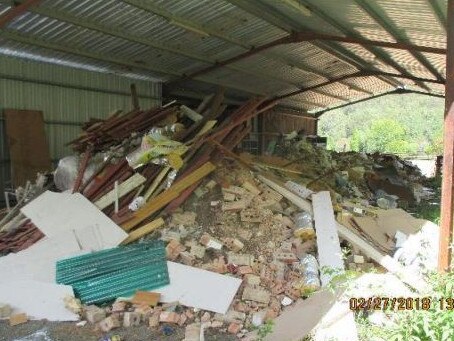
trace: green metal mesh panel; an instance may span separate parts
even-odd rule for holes
[[[119,247],[70,258],[57,261],[56,274],[57,283],[73,286],[76,295],[86,304],[108,302],[120,296],[129,296],[138,290],[151,290],[169,284],[169,278],[163,241],[152,241],[123,247]]]

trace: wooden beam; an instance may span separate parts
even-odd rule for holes
[[[180,193],[193,184],[202,179],[213,171],[216,167],[211,163],[207,162],[196,170],[182,179],[173,184],[171,187],[148,202],[134,214],[133,218],[122,224],[123,229],[129,231],[156,212],[165,206],[180,195]]]
[[[43,1],[41,0],[28,0],[16,6],[13,5],[10,9],[3,13],[0,17],[0,28],[4,28],[5,27],[12,21],[19,16],[23,14],[28,11],[31,7],[38,5]]]
[[[101,210],[107,207],[115,201],[117,197],[120,198],[124,196],[144,183],[145,183],[146,179],[145,177],[138,173],[136,173],[130,177],[119,185],[117,195],[115,192],[115,188],[110,191],[100,198],[93,204]]]
[[[161,217],[151,222],[140,227],[129,233],[128,237],[120,244],[125,245],[126,245],[131,243],[149,234],[154,231],[158,228],[164,225],[164,221]]]
[[[441,272],[451,271],[452,250],[454,215],[454,193],[453,189],[454,179],[454,0],[448,0],[448,23],[447,46],[448,51],[446,59],[446,72],[445,105],[444,128],[444,142],[442,188],[441,209],[440,238],[438,266],[438,270]]]

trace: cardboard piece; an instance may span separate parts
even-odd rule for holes
[[[31,280],[25,280],[23,281],[8,281],[0,283],[0,301],[10,305],[13,309],[15,314],[22,313],[26,313],[29,319],[34,320],[46,319],[50,321],[78,321],[80,316],[66,309],[63,299],[67,296],[74,296],[72,287],[70,286],[47,283]]]
[[[161,293],[161,302],[173,302],[177,301],[186,306],[193,307],[222,314],[226,313],[234,297],[242,282],[241,279],[239,279],[192,267],[172,262],[167,262],[170,280],[170,285],[152,291]]]
[[[53,237],[65,231],[74,231],[76,238],[84,250],[97,250],[114,247],[120,244],[129,235],[117,225],[80,193],[69,194],[65,193],[55,193],[50,191],[46,191],[20,210],[26,216],[48,237]]]

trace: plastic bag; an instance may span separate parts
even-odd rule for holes
[[[68,156],[60,159],[57,167],[54,173],[54,181],[57,188],[62,192],[68,190],[72,189],[75,181],[78,174],[80,162],[80,157],[76,155]],[[94,173],[99,165],[99,162],[92,160],[88,165],[85,171],[82,183],[88,180]]]
[[[49,333],[47,329],[40,329],[34,333],[27,336],[20,338],[12,340],[14,341],[54,341],[51,337],[50,339]]]
[[[153,132],[144,136],[140,147],[136,150],[126,156],[129,166],[133,168],[137,168],[150,162],[157,164],[169,166],[177,170],[181,168],[183,164],[181,157],[187,150],[187,147],[183,144],[179,142],[171,140],[157,132]]]

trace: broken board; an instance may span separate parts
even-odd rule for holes
[[[321,271],[321,278],[322,286],[326,286],[331,280],[334,274],[330,274],[323,271],[323,268],[333,269],[336,270],[334,275],[336,275],[344,272],[344,264],[342,258],[342,252],[340,247],[340,243],[335,220],[333,207],[331,201],[330,194],[327,190],[316,194],[312,195],[312,199],[315,225],[317,238],[318,258]]]
[[[0,302],[7,304],[11,306],[15,314],[20,313],[26,313],[29,319],[36,320],[46,319],[50,321],[78,321],[80,316],[66,309],[64,302],[65,296],[74,296],[73,290],[71,286],[62,285],[50,283],[45,283],[33,280],[24,280],[22,281],[8,281],[0,283]]]
[[[44,127],[43,113],[41,111],[23,110],[5,109],[3,113],[6,125],[6,132],[9,148],[11,163],[13,185],[17,187],[25,185],[28,180],[35,180],[38,172],[51,171],[51,162],[48,145],[46,138]]]
[[[180,304],[222,314],[226,313],[242,282],[241,279],[234,278],[229,276],[223,275],[189,266],[184,265],[172,262],[167,262],[170,280],[170,284],[164,287],[155,290],[153,291],[161,294],[161,302],[173,302],[178,301]]]
[[[73,231],[78,241],[83,249],[92,250],[96,250],[118,246],[122,241],[128,237],[128,234],[117,225],[80,193],[69,194],[67,193],[56,193],[47,191],[22,208],[21,212],[26,216],[48,237],[53,237],[65,231]]]

